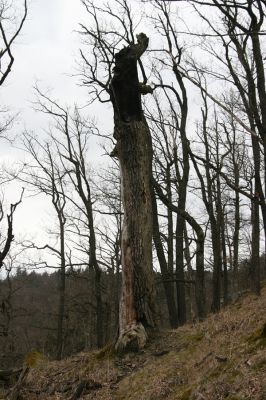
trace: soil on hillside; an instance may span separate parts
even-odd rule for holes
[[[118,356],[113,353],[110,345],[99,351],[78,354],[62,361],[47,362],[43,359],[30,369],[17,398],[21,400],[59,400],[64,399],[73,400],[77,399],[116,400],[158,400],[162,399],[197,400],[266,400],[266,287],[259,298],[251,294],[245,294],[242,298],[219,313],[208,317],[204,322],[187,325],[177,329],[157,333],[150,340],[147,346],[142,352]]]

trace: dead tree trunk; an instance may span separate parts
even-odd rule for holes
[[[121,248],[122,260],[122,294],[119,313],[119,333],[116,345],[118,351],[138,350],[145,345],[147,337],[147,329],[155,327],[154,311],[154,279],[152,265],[152,211],[151,190],[152,168],[152,145],[150,132],[141,108],[141,86],[138,80],[137,62],[148,46],[148,38],[143,33],[137,36],[138,42],[123,49],[116,54],[114,72],[111,84],[111,98],[114,110],[114,136],[117,141],[115,152],[119,160],[122,180],[122,196],[124,211]]]

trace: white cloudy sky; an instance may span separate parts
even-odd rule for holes
[[[0,92],[0,101],[9,107],[12,112],[19,112],[19,116],[13,128],[13,133],[18,137],[25,128],[35,131],[40,136],[47,123],[41,115],[33,111],[31,102],[34,100],[33,87],[36,81],[43,90],[51,88],[56,99],[63,105],[78,103],[82,105],[86,102],[86,92],[77,85],[77,79],[71,76],[76,72],[80,39],[76,32],[78,25],[84,18],[84,10],[79,0],[29,0],[29,10],[27,20],[14,48],[15,62],[12,71]],[[31,232],[33,235],[46,225],[51,210],[47,203],[47,199],[37,198],[32,199],[27,198],[27,193],[22,204],[16,213],[15,222],[15,230],[18,236]],[[11,164],[23,157],[22,152],[11,147],[2,140],[0,148],[1,163]],[[20,185],[14,184],[5,189],[6,204],[16,201],[19,197]],[[18,4],[22,4],[23,0],[15,0]]]
[[[37,80],[45,87],[49,87],[54,88],[58,97],[70,103],[76,100],[76,97],[81,95],[75,83],[74,79],[70,79],[67,75],[73,73],[79,45],[78,36],[74,31],[78,28],[78,24],[82,17],[82,7],[79,0],[30,0],[29,5],[29,13],[21,35],[17,41],[15,49],[15,64],[3,91],[1,87],[1,98],[7,103],[18,108],[24,112],[29,112],[29,102],[32,98],[32,87]],[[22,113],[21,117],[34,127],[35,121],[30,120],[35,116],[29,116]]]

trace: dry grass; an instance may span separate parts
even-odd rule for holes
[[[80,399],[126,400],[158,400],[162,399],[177,400],[266,400],[266,288],[264,288],[260,299],[248,293],[238,301],[218,314],[212,315],[202,323],[187,325],[179,329],[160,333],[154,336],[144,351],[139,354],[129,354],[122,357],[114,356],[108,347],[104,351],[79,354],[61,362],[52,362],[41,365],[31,370],[23,394],[23,399],[28,400],[70,399],[80,382],[85,382],[86,386]]]

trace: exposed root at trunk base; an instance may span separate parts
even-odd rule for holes
[[[147,341],[147,334],[145,329],[141,323],[137,323],[129,326],[121,332],[120,333],[117,341],[115,345],[115,348],[118,353],[134,352],[138,352],[139,350],[143,349]]]

